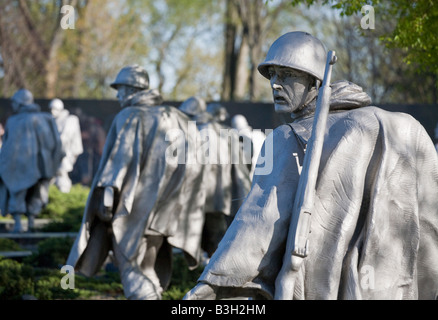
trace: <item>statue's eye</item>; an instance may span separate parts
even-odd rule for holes
[[[269,77],[271,78],[275,75],[275,71],[271,69],[269,69],[268,72]]]
[[[299,76],[294,72],[289,71],[285,73],[285,76],[288,77],[292,78],[296,78]]]

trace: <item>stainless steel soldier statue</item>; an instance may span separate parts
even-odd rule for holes
[[[298,217],[294,206],[301,178],[308,173],[304,160],[310,146],[314,143],[312,136],[319,89],[322,83],[326,64],[327,52],[322,42],[308,33],[296,31],[284,34],[271,45],[265,60],[259,66],[260,73],[270,81],[276,112],[285,112],[291,114],[292,122],[275,129],[273,133],[273,172],[268,175],[255,175],[250,192],[200,278],[197,286],[187,293],[185,299],[218,299],[234,297],[251,297],[255,299],[438,299],[438,160],[433,142],[418,121],[405,113],[389,112],[370,105],[370,99],[359,86],[347,81],[337,81],[332,83],[322,149],[318,164],[311,210],[307,233],[299,232],[294,224]],[[303,242],[298,241],[291,232],[304,235]]]
[[[64,155],[59,134],[54,120],[50,114],[45,112],[40,112],[40,107],[35,104],[32,93],[25,89],[20,89],[11,98],[14,114],[7,120],[2,148],[0,155],[0,209],[3,215],[11,214],[15,221],[13,232],[25,232],[20,219],[24,215],[28,217],[28,231],[32,231],[34,227],[34,220],[48,202],[48,191],[51,179],[55,176]]]
[[[53,99],[49,105],[50,110],[55,120],[60,135],[65,156],[62,161],[60,168],[59,168],[54,182],[61,192],[66,193],[70,192],[72,184],[69,174],[73,169],[79,155],[83,153],[83,148],[80,124],[79,119],[76,115],[72,114],[66,109],[65,110],[63,101],[59,99]]]
[[[137,65],[131,65],[120,70],[112,87],[117,90],[117,95],[122,109],[116,116],[108,133],[100,164],[92,184],[83,219],[83,223],[68,259],[67,264],[74,266],[77,271],[89,276],[93,275],[100,270],[110,250],[113,251],[120,274],[126,298],[138,300],[158,300],[169,284],[172,270],[172,248],[177,248],[182,250],[190,268],[196,268],[201,258],[201,240],[204,223],[204,211],[205,195],[202,185],[203,165],[186,163],[187,158],[192,156],[196,148],[184,148],[183,161],[176,163],[167,159],[167,149],[173,144],[165,136],[172,130],[177,129],[184,133],[183,148],[187,144],[194,146],[197,142],[196,136],[191,134],[188,129],[189,118],[174,107],[161,105],[163,99],[157,90],[149,88],[149,76],[145,69]]]

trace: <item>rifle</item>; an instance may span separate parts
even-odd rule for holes
[[[288,236],[283,267],[280,273],[285,273],[279,277],[280,299],[291,294],[286,285],[295,272],[299,270],[304,258],[307,257],[309,250],[309,242],[308,237],[311,230],[311,217],[314,206],[315,191],[326,128],[327,119],[329,111],[330,98],[332,90],[330,86],[332,67],[337,62],[337,57],[334,51],[328,51],[324,77],[322,85],[319,90],[311,138],[308,141],[302,169],[295,198],[292,216]],[[292,252],[291,257],[286,256]]]

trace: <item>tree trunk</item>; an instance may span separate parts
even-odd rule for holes
[[[233,96],[234,100],[241,100],[245,99],[248,91],[248,80],[250,77],[248,70],[248,65],[249,61],[248,60],[250,49],[247,36],[244,34],[241,41],[240,47],[238,51],[238,54],[236,58],[236,72],[234,81],[235,83],[234,90],[234,94]]]
[[[226,6],[225,27],[225,48],[224,53],[225,57],[224,61],[225,61],[222,84],[221,100],[227,101],[228,100],[234,100],[235,95],[235,91],[237,68],[237,56],[236,49],[235,45],[237,36],[237,30],[236,19],[237,17],[236,8],[232,0],[227,0]]]

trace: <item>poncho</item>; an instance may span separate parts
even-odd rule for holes
[[[70,172],[72,171],[75,163],[78,156],[83,153],[83,148],[79,118],[75,115],[71,114],[68,110],[64,109],[55,119],[56,124],[61,137],[63,148],[66,155],[63,159],[61,168],[63,171]]]
[[[54,177],[60,165],[63,155],[61,141],[55,122],[51,114],[45,112],[41,112],[38,105],[32,104],[20,108],[18,113],[13,115],[8,118],[5,128],[5,134],[3,138],[3,143],[0,155],[0,171],[1,183],[0,209],[3,215],[7,215],[7,201],[8,197],[6,191],[10,193],[15,193],[29,189],[42,179],[50,179]]]
[[[364,107],[347,99],[332,101],[316,188],[316,197],[309,238],[310,252],[290,282],[284,279],[283,260],[290,259],[291,253],[285,251],[291,216],[306,144],[311,135],[313,116],[309,114],[273,131],[273,172],[269,175],[255,177],[249,194],[199,280],[214,287],[219,297],[236,296],[252,296],[258,298],[276,299],[281,288],[287,288],[292,294],[285,299],[436,299],[438,294],[438,159],[433,143],[425,130],[417,121],[407,114],[385,111],[375,107]]]
[[[120,250],[128,260],[135,262],[139,249],[140,240],[147,234],[161,235],[165,237],[168,243],[184,252],[190,267],[196,267],[199,261],[201,252],[200,246],[204,219],[203,209],[205,198],[202,186],[203,167],[197,164],[177,163],[168,160],[166,155],[173,142],[165,135],[176,128],[186,135],[184,143],[196,144],[196,138],[188,132],[188,117],[174,107],[157,105],[162,99],[155,90],[142,92],[134,97],[130,103],[117,114],[108,133],[101,161],[93,181],[78,236],[71,250],[67,263],[87,275],[92,275],[98,271],[108,254],[111,231]],[[116,198],[115,212],[112,221],[107,226],[96,217],[96,210],[102,200],[102,189],[109,186],[115,190]],[[189,152],[195,152],[197,148],[187,148],[186,158],[194,155]],[[172,261],[162,261],[166,268]]]

